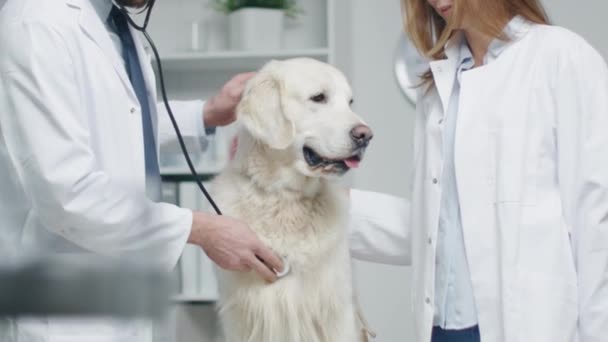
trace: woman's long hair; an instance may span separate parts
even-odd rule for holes
[[[504,36],[503,31],[504,27],[514,16],[519,15],[532,22],[542,24],[548,24],[549,20],[543,7],[539,0],[454,0],[450,19],[446,21],[431,7],[427,0],[401,0],[404,23],[404,28],[412,41],[421,54],[433,60],[446,59],[444,48],[464,17],[465,13],[474,13],[475,19],[470,21],[474,29],[491,37],[506,40],[510,39]],[[422,77],[422,84],[433,85],[433,76],[429,69]]]

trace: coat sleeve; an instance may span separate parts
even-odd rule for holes
[[[558,176],[565,218],[570,228],[578,279],[579,299],[579,336],[581,342],[598,342],[605,341],[608,334],[608,69],[602,57],[586,43],[581,40],[560,60],[555,86],[556,130],[558,157]]]
[[[0,48],[3,56],[0,60],[0,126],[5,144],[16,171],[31,201],[32,212],[47,229],[88,250],[112,257],[140,259],[166,269],[172,268],[176,263],[189,235],[192,222],[192,212],[172,205],[151,202],[144,195],[113,179],[101,168],[92,147],[89,122],[80,101],[78,85],[68,43],[61,31],[43,22],[16,22],[4,25],[0,34]]]
[[[352,189],[350,197],[351,206],[350,211],[350,245],[351,255],[356,259],[380,263],[398,265],[411,265],[411,237],[409,225],[410,211],[409,201],[388,195],[372,192]]]
[[[411,213],[411,200],[398,198],[390,195],[352,189],[350,197],[350,245],[351,255],[356,259],[386,264],[401,265],[411,265],[413,243],[412,238]],[[414,162],[417,158],[419,147],[420,135],[424,128],[425,116],[424,112],[425,108],[422,101],[424,94],[421,88],[417,88],[417,96],[416,115],[413,144],[414,154]],[[409,192],[413,193],[413,186]]]
[[[195,101],[170,101],[171,108],[189,153],[195,154],[204,152],[208,145],[208,138],[205,133],[205,128],[203,120],[203,113],[204,101],[193,100]],[[173,126],[166,109],[164,102],[157,103],[158,120],[159,124],[158,131],[160,154],[168,153],[173,154],[182,152]]]

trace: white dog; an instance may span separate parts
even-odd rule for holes
[[[263,242],[289,261],[292,273],[272,284],[268,284],[255,274],[220,271],[220,297],[219,310],[226,340],[230,342],[353,342],[367,339],[365,324],[358,316],[352,283],[350,258],[347,239],[347,194],[331,181],[358,165],[373,133],[352,110],[352,91],[345,77],[333,66],[311,59],[298,58],[285,61],[272,61],[262,68],[248,83],[237,111],[242,128],[238,136],[238,150],[234,159],[212,185],[215,199],[226,215],[240,219],[249,224]]]

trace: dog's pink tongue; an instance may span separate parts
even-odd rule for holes
[[[356,158],[351,158],[344,160],[345,164],[350,168],[358,168],[360,163],[360,160]]]

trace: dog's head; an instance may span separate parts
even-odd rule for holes
[[[253,138],[272,149],[294,152],[295,169],[307,176],[325,177],[341,175],[358,166],[373,135],[371,129],[352,111],[353,97],[349,83],[341,72],[328,64],[313,59],[298,58],[282,61],[272,61],[265,66],[249,81],[237,110],[239,119]]]

